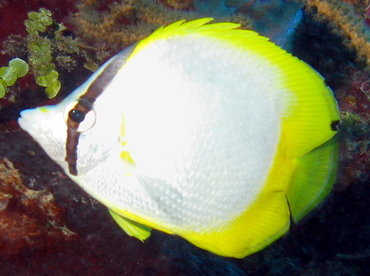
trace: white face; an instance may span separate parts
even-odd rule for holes
[[[105,64],[81,86],[59,104],[55,105],[36,108],[22,111],[21,116],[18,121],[22,129],[26,131],[40,144],[47,154],[65,170],[67,174],[71,175],[83,174],[92,169],[99,163],[105,160],[109,154],[110,150],[119,145],[122,119],[122,116],[116,103],[109,100],[109,88],[110,82],[115,76],[131,52],[129,48],[114,57]],[[75,110],[83,108],[84,113],[79,110]],[[87,104],[88,109],[84,108]],[[72,111],[75,115],[71,114]]]
[[[64,159],[66,154],[65,147],[65,143],[67,136],[67,126],[63,117],[65,106],[65,104],[61,104],[57,105],[25,110],[21,112],[21,117],[18,121],[22,129],[26,131],[39,143],[49,156],[65,170],[69,167],[68,166]]]
[[[78,135],[78,138],[76,151],[77,155],[77,169],[79,174],[83,174],[86,170],[90,170],[97,164],[105,159],[109,154],[109,150],[119,145],[121,118],[120,113],[115,108],[111,106],[110,112],[104,112],[102,101],[97,100],[92,110],[88,112],[77,130],[71,131]],[[41,107],[22,111],[19,119],[19,123],[22,129],[28,132],[42,147],[48,155],[64,169],[67,173],[71,173],[68,168],[69,166],[66,160],[67,154],[68,124],[68,117],[70,112],[76,104],[75,99],[69,97],[57,105]]]

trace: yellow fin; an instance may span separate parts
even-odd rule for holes
[[[321,202],[331,190],[336,177],[338,158],[338,146],[337,139],[334,138],[302,157],[299,161],[296,169],[292,176],[292,180],[287,192],[287,195],[293,220],[297,222],[301,219]]]
[[[233,29],[240,27],[240,24],[226,22],[220,23],[206,24],[213,20],[213,18],[202,18],[186,22],[185,20],[181,20],[164,27],[163,26],[158,29],[146,38],[140,41],[131,55],[131,57],[136,56],[137,52],[144,48],[148,45],[157,40],[162,39],[167,39],[170,37],[179,37],[185,35],[190,35],[194,36],[201,35],[212,34],[211,36],[217,35],[217,33]]]
[[[290,221],[290,215],[286,197],[282,191],[273,191],[261,194],[255,203],[227,226],[221,229],[217,229],[208,233],[196,233],[192,232],[180,233],[180,235],[199,247],[207,250],[219,255],[228,257],[241,258],[254,253],[264,248],[279,238],[289,229]]]
[[[284,77],[287,86],[291,92],[291,102],[287,105],[287,110],[282,123],[283,127],[281,139],[285,143],[281,146],[285,147],[287,156],[292,159],[299,158],[326,142],[337,133],[337,126],[340,121],[338,107],[331,91],[325,84],[321,76],[306,64],[296,58],[297,64],[292,63],[288,66],[283,67]]]
[[[132,236],[142,241],[146,240],[151,234],[151,228],[148,227],[128,219],[121,216],[109,209],[108,209],[111,215],[118,225],[130,236]]]

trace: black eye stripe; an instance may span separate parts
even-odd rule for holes
[[[80,133],[69,127],[68,126],[67,133],[66,154],[66,156],[65,161],[68,163],[69,171],[72,175],[77,175],[77,149],[78,141]]]
[[[102,71],[90,85],[87,89],[85,94],[80,97],[76,105],[71,110],[73,114],[68,114],[67,124],[66,157],[65,159],[68,164],[69,172],[73,175],[77,175],[77,147],[80,134],[77,130],[81,122],[82,114],[86,115],[90,111],[91,111],[96,100],[116,75],[133,51],[136,45],[134,45],[129,48],[117,54],[110,64]]]
[[[80,123],[83,122],[84,119],[87,113],[93,109],[92,107],[92,103],[88,102],[84,99],[81,98],[74,107],[70,110],[68,114],[67,123],[68,127],[73,129],[77,131],[78,128]]]
[[[77,130],[80,124],[84,120],[74,120],[72,115],[70,117],[71,113],[77,113],[83,114],[83,117],[92,109],[91,104],[87,103],[80,99],[73,109],[69,112],[67,122],[68,129],[67,130],[66,153],[66,157],[65,159],[68,164],[69,168],[69,172],[73,175],[77,175],[77,147],[80,134]]]

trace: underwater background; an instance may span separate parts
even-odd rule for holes
[[[2,0],[0,4],[0,52],[0,97],[0,270],[2,275],[237,275],[370,275],[370,209],[369,168],[370,48],[370,0],[364,0],[191,0],[63,0],[34,1]],[[256,30],[309,64],[321,74],[332,89],[340,107],[342,122],[339,134],[340,149],[338,178],[333,190],[324,203],[297,225],[293,225],[286,235],[262,251],[240,260],[220,257],[200,249],[180,238],[155,231],[145,243],[127,236],[112,219],[106,208],[88,195],[72,182],[27,133],[21,131],[16,121],[21,110],[58,102],[86,80],[101,64],[122,49],[142,39],[159,27],[184,18],[189,20],[208,16],[216,20],[240,23],[243,28]],[[9,63],[14,58],[20,58],[30,66],[26,76],[14,75]]]

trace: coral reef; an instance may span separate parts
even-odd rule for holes
[[[55,247],[55,245],[76,238],[76,234],[69,230],[64,223],[64,210],[55,204],[53,195],[47,189],[40,191],[30,190],[23,185],[19,173],[8,159],[5,158],[0,161],[0,254],[4,257],[9,257],[18,254],[31,248],[36,249],[43,249],[49,247]]]
[[[109,49],[116,52],[127,46],[137,42],[147,36],[162,25],[166,25],[184,18],[189,20],[204,17],[204,14],[189,10],[192,6],[190,1],[162,1],[164,5],[155,3],[155,1],[147,0],[143,0],[107,1],[103,2],[99,1],[88,0],[84,1],[80,1],[77,6],[78,12],[74,13],[71,22],[76,28],[76,32],[79,37],[89,45],[93,44],[99,51],[103,52]],[[221,16],[216,17],[216,21],[220,21],[225,20],[239,23],[246,28],[250,28],[250,20],[246,15],[240,14],[236,14],[226,18]],[[177,9],[169,9],[165,6],[175,7]]]
[[[359,59],[363,59],[369,67],[370,63],[370,31],[364,19],[365,11],[369,5],[369,1],[364,0],[356,1],[320,0],[302,0],[302,1],[309,11],[314,11],[316,20],[324,21],[333,28],[333,31],[339,34],[343,37],[343,41],[344,45],[354,48],[358,55]]]
[[[346,152],[346,155],[341,157],[343,165],[346,169],[341,171],[340,179],[343,185],[350,185],[351,180],[355,179],[358,181],[365,182],[370,180],[370,161],[368,149],[370,148],[369,134],[370,132],[370,73],[358,70],[354,68],[348,68],[347,79],[351,85],[350,87],[345,87],[343,86],[336,90],[337,99],[341,110],[342,110],[341,115],[343,123],[341,136],[342,140],[342,152]]]

